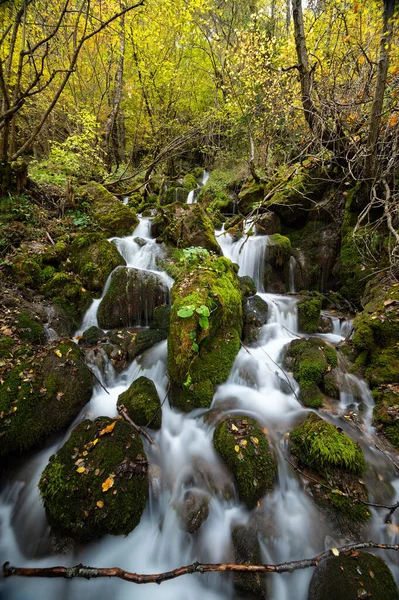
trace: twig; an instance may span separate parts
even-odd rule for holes
[[[372,541],[351,544],[323,552],[312,558],[277,564],[263,564],[259,565],[226,563],[206,564],[196,562],[167,572],[156,574],[140,574],[129,572],[117,567],[109,568],[96,568],[79,564],[72,567],[65,567],[61,566],[38,568],[11,567],[7,561],[3,566],[3,577],[15,576],[36,577],[65,578],[69,579],[76,578],[90,579],[95,578],[118,578],[131,583],[141,584],[152,583],[160,584],[165,581],[175,579],[184,575],[193,573],[222,572],[263,573],[271,572],[279,574],[312,567],[317,567],[321,560],[336,555],[336,552],[343,554],[358,550],[371,548],[385,550],[399,550],[399,545],[380,544]],[[356,560],[356,554],[352,557]]]
[[[162,408],[165,402],[168,397],[170,385],[168,382],[167,390],[164,398],[160,405],[154,413],[149,421],[146,426],[147,427],[149,427],[152,422]]]
[[[118,412],[122,417],[124,419],[131,425],[132,425],[137,432],[141,435],[142,435],[147,439],[149,443],[156,446],[156,445],[154,441],[148,432],[147,432],[134,423],[134,422],[129,416],[124,405],[121,405],[117,407]]]
[[[373,503],[366,501],[361,500],[361,499],[336,489],[303,472],[293,463],[287,458],[284,459],[294,468],[295,472],[296,471],[309,480],[327,489],[333,493],[347,498],[352,500],[352,501],[373,507],[380,508],[391,509],[383,521],[390,524],[392,515],[399,506],[399,501],[392,505],[386,505]]]
[[[53,240],[48,231],[46,231],[46,235],[52,245],[54,246],[55,244],[54,240]]]
[[[87,363],[83,363],[83,361],[81,361],[89,370],[92,375],[103,389],[109,396],[110,393],[105,387],[102,383],[100,379],[98,377],[86,364]]]

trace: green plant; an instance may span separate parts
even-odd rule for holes
[[[86,227],[90,225],[90,217],[86,214],[79,210],[75,210],[77,211],[69,211],[68,216],[72,219],[73,223],[76,227],[82,227],[82,228]]]

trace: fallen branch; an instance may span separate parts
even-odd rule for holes
[[[287,458],[284,459],[300,474],[307,479],[319,485],[333,493],[350,499],[354,502],[361,503],[361,504],[377,508],[389,509],[389,512],[383,521],[390,524],[392,515],[396,510],[399,506],[399,501],[392,505],[388,505],[373,503],[366,501],[364,501],[357,497],[332,487],[305,473],[302,471],[293,463]]]
[[[260,565],[227,563],[217,564],[204,564],[197,562],[167,572],[156,574],[138,574],[129,572],[117,567],[109,568],[98,568],[86,566],[81,564],[71,567],[60,566],[39,568],[31,568],[11,567],[7,561],[3,566],[3,577],[9,577],[13,576],[34,577],[65,578],[69,579],[76,578],[90,579],[95,578],[118,578],[129,582],[138,584],[155,583],[160,584],[165,581],[178,578],[184,575],[194,573],[224,572],[259,573],[284,573],[311,567],[317,567],[320,561],[338,553],[344,553],[371,548],[385,550],[399,550],[399,544],[392,545],[382,544],[371,541],[351,544],[323,552],[312,558],[277,564],[266,564]]]
[[[85,362],[84,364],[83,361],[81,361],[89,370],[92,375],[103,389],[109,396],[110,393],[102,383],[98,376],[94,373],[94,371],[87,366]]]
[[[141,428],[136,424],[134,422],[129,416],[126,409],[123,405],[121,405],[117,407],[118,412],[122,417],[124,419],[131,425],[132,425],[137,432],[145,437],[149,443],[156,446],[156,444],[150,434]]]

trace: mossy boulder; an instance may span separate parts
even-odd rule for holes
[[[242,325],[242,298],[239,287],[239,281],[232,263],[227,258],[208,256],[201,261],[201,270],[194,264],[189,272],[182,273],[176,280],[171,292],[172,304],[170,329],[168,339],[168,372],[171,383],[170,397],[173,404],[182,410],[187,411],[201,407],[209,407],[212,401],[215,386],[226,381],[236,356],[239,350]]]
[[[256,340],[260,329],[267,321],[268,315],[268,305],[259,295],[254,295],[246,300],[243,310],[244,323],[243,332],[243,339],[244,343],[251,343]]]
[[[234,416],[223,419],[217,426],[214,432],[213,441],[215,449],[230,469],[235,479],[238,495],[241,501],[250,508],[254,508],[259,500],[269,491],[273,489],[277,474],[277,464],[269,446],[268,441],[262,429],[253,419],[243,416]]]
[[[39,445],[52,433],[68,425],[90,399],[93,390],[92,375],[82,360],[83,357],[78,347],[72,342],[66,342],[59,345],[48,347],[29,361],[17,366],[6,375],[0,389],[0,455],[23,451]]]
[[[167,331],[162,329],[154,329],[150,328],[150,329],[137,332],[132,336],[127,348],[127,351],[129,359],[132,360],[141,353],[167,338]]]
[[[267,213],[262,214],[257,218],[256,223],[256,230],[257,234],[262,235],[266,235],[281,234],[281,226],[280,219],[277,214],[270,211],[265,212]]]
[[[40,479],[39,486],[49,523],[54,530],[79,541],[86,542],[106,534],[119,535],[126,535],[137,526],[144,510],[148,493],[147,462],[141,439],[132,426],[121,419],[114,420],[104,417],[100,417],[94,421],[84,420],[73,430],[68,440],[57,453],[52,456]]]
[[[303,298],[298,304],[298,328],[301,333],[317,333],[320,324],[320,320],[322,305],[322,296],[318,295]]]
[[[35,289],[39,288],[42,282],[42,267],[40,257],[34,255],[30,257],[24,252],[20,252],[13,258],[12,265],[12,273],[15,280],[22,285]]]
[[[278,234],[268,236],[268,243],[266,247],[264,273],[263,281],[264,289],[273,293],[285,293],[289,287],[289,263],[291,255],[291,243],[288,237]]]
[[[173,203],[177,203],[182,204],[186,203],[188,194],[190,190],[182,186],[176,185],[168,186],[168,188],[162,192],[161,199],[160,201],[161,205],[169,205]]]
[[[132,268],[118,267],[112,274],[110,283],[107,291],[99,306],[98,313],[98,323],[101,328],[106,329],[134,326],[145,326],[150,324],[153,318],[155,308],[169,302],[169,290],[162,276],[152,272]]]
[[[102,291],[103,288],[110,273],[118,266],[123,266],[127,264],[119,253],[115,245],[107,240],[105,236],[94,233],[88,234],[78,234],[75,238],[71,246],[71,263],[74,270],[81,278],[86,288],[93,291]]]
[[[103,186],[96,182],[91,182],[77,189],[77,195],[82,197],[90,202],[90,213],[95,221],[99,224],[105,234],[110,235],[122,236],[130,234],[137,227],[139,220],[135,213],[126,206]]]
[[[304,405],[313,408],[321,408],[323,401],[323,396],[322,391],[329,385],[329,379],[325,382],[325,378],[331,370],[333,368],[337,367],[338,361],[337,354],[334,348],[327,345],[324,341],[317,338],[312,338],[308,339],[302,338],[291,341],[284,358],[284,365],[291,370],[300,387],[300,398]]]
[[[241,292],[243,296],[243,298],[246,298],[255,295],[257,291],[256,285],[254,280],[249,276],[243,276],[239,277],[239,283]]]
[[[234,563],[239,564],[252,564],[256,565],[263,564],[263,558],[256,528],[253,523],[247,526],[243,525],[235,525],[232,529],[232,540],[234,555]],[[238,593],[245,594],[245,598],[249,599],[258,600],[267,598],[267,580],[265,574],[245,572],[241,573],[234,573],[234,586]]]
[[[89,346],[93,346],[97,344],[105,335],[104,331],[96,326],[93,326],[83,332],[81,339],[79,340],[79,344],[84,344]]]
[[[185,491],[181,502],[175,503],[175,508],[180,518],[182,529],[190,533],[193,533],[199,529],[209,516],[209,505],[211,498],[209,494],[198,488],[192,488]]]
[[[14,345],[14,342],[12,337],[4,336],[6,337],[0,337],[0,359],[6,359],[11,357],[12,350]]]
[[[34,344],[43,343],[45,339],[45,333],[43,325],[36,319],[34,319],[30,313],[26,311],[22,311],[16,318],[16,331],[20,339],[25,342],[29,342]]]
[[[345,527],[350,530],[353,524],[362,524],[371,518],[371,514],[368,508],[362,501],[368,501],[367,488],[359,477],[365,469],[366,463],[360,446],[341,430],[312,413],[307,419],[293,430],[290,435],[290,449],[301,465],[311,470],[312,474],[319,478],[321,485],[310,480],[309,485],[314,500],[332,516],[333,521],[338,516],[338,527]],[[322,485],[327,484],[331,489],[326,488]],[[350,497],[346,496],[349,489]]]
[[[392,574],[389,568],[381,558],[365,552],[354,552],[325,559],[319,564],[312,577],[309,588],[308,600],[329,600],[333,598],[337,600],[354,600],[360,598],[372,598],[372,600],[399,600],[399,592]]]
[[[240,191],[238,196],[239,200],[239,208],[241,213],[246,214],[253,208],[254,204],[258,203],[263,201],[265,196],[265,182],[255,182],[253,178],[251,177],[245,181]]]
[[[156,388],[154,382],[146,377],[141,376],[131,384],[128,390],[119,395],[117,405],[118,407],[123,405],[126,409],[131,419],[139,426],[148,426],[154,429],[160,429],[162,424],[162,419],[161,402]]]
[[[190,205],[186,204],[173,203],[159,212],[153,223],[153,232],[159,241],[163,241],[179,248],[197,247],[201,247],[221,255],[221,249],[215,238],[214,229],[212,222],[200,203]]]
[[[84,288],[83,283],[76,275],[66,272],[57,272],[42,288],[42,292],[46,297],[51,299],[53,303],[61,307],[68,317],[72,319],[76,327],[78,326],[84,313],[89,306],[92,299],[91,294]]]

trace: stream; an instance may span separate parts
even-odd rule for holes
[[[223,486],[232,486],[231,477],[211,444],[215,423],[206,417],[209,412],[246,414],[253,417],[267,430],[278,460],[278,481],[274,490],[265,497],[256,511],[260,542],[264,561],[274,563],[310,557],[347,541],[333,532],[323,513],[304,490],[303,482],[288,462],[288,432],[311,411],[303,407],[297,399],[298,385],[281,367],[282,349],[300,334],[297,324],[297,298],[293,293],[282,295],[268,293],[263,287],[263,268],[268,255],[269,236],[256,235],[236,241],[221,229],[216,235],[224,255],[240,265],[239,275],[249,275],[255,280],[259,294],[269,305],[268,322],[260,330],[257,342],[249,348],[241,348],[226,382],[217,388],[211,408],[184,414],[170,407],[167,398],[162,407],[162,428],[153,434],[158,450],[144,441],[150,467],[150,491],[146,509],[137,528],[127,537],[108,536],[85,546],[76,545],[74,552],[65,555],[50,553],[49,529],[37,486],[40,476],[50,457],[67,439],[72,428],[85,417],[94,418],[101,415],[117,417],[116,399],[134,380],[143,375],[153,380],[162,401],[166,396],[168,381],[166,370],[167,341],[160,342],[134,360],[129,367],[117,376],[110,363],[104,373],[95,370],[109,394],[97,383],[91,400],[65,434],[53,437],[46,447],[29,458],[13,472],[0,494],[0,560],[19,566],[71,565],[81,563],[98,567],[118,567],[140,573],[158,573],[194,562],[225,562],[233,559],[231,525],[249,523],[254,515],[234,496],[229,502],[223,499]],[[137,586],[118,580],[63,580],[11,578],[0,583],[0,600],[93,600],[109,597],[119,600],[135,599],[190,600],[231,600],[239,597],[234,590],[231,578],[219,573],[189,575],[162,583]],[[374,445],[374,431],[371,423],[373,402],[365,381],[343,372],[341,397],[323,417],[342,428],[360,443],[374,475],[365,478],[372,501],[392,504],[399,498],[399,478],[392,463]],[[132,236],[112,239],[128,266],[161,273],[169,287],[174,283],[156,264],[162,249],[151,236],[151,218],[140,218],[140,223]],[[288,574],[268,576],[270,600],[306,600],[313,568]],[[198,490],[210,498],[209,517],[194,535],[181,530],[177,509],[190,489]],[[386,543],[397,543],[396,512],[391,526],[383,522],[388,510],[372,508],[372,518],[362,539]],[[333,316],[333,333],[317,335],[335,345],[350,335],[351,323]],[[97,325],[97,309],[109,283],[109,278],[100,299],[95,299],[85,315],[76,336],[92,325]],[[399,568],[395,554],[381,553],[399,582]],[[345,416],[350,412],[357,414],[360,425],[356,429]],[[290,275],[290,291],[295,292],[294,263]],[[133,240],[138,237],[145,241],[143,246]],[[194,192],[189,202],[196,202]]]

